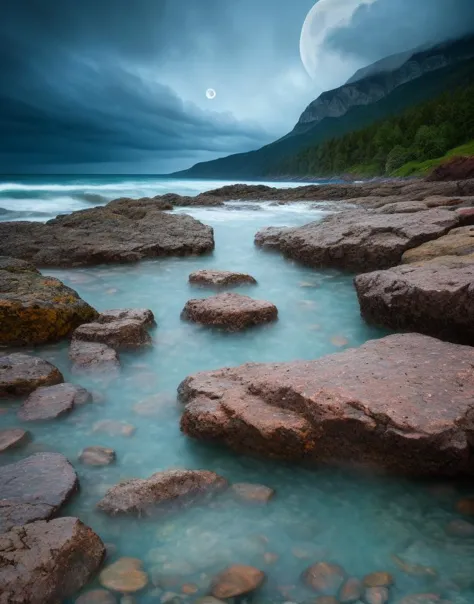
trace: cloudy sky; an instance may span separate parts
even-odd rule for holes
[[[305,106],[323,90],[342,84],[351,74],[352,69],[369,64],[389,54],[458,35],[474,27],[474,0],[321,0],[327,7],[321,21],[325,39],[318,47],[318,73],[311,79],[301,63],[299,46],[301,27],[315,0],[2,0],[0,24],[0,173],[162,173],[185,168],[193,163],[259,147],[290,131]],[[323,25],[331,23],[331,2],[344,5],[353,16],[339,27]],[[213,101],[206,98],[205,91],[213,87],[217,94]]]

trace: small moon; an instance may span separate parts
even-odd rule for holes
[[[325,48],[325,43],[329,34],[336,29],[350,25],[354,14],[360,6],[371,4],[377,0],[319,0],[308,13],[302,28],[300,40],[300,53],[302,62],[309,76],[327,89],[340,84],[345,79],[349,78],[360,65],[346,56],[341,56],[337,49]]]
[[[215,99],[216,95],[216,91],[214,89],[210,88],[206,90],[206,97],[210,100],[211,100]]]

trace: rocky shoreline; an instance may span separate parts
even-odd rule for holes
[[[69,358],[73,375],[120,376],[122,354],[151,347],[157,322],[149,309],[115,309],[98,312],[61,281],[42,275],[36,267],[84,266],[138,261],[144,258],[207,254],[214,249],[213,229],[186,215],[172,212],[174,206],[220,206],[227,201],[336,202],[338,212],[318,222],[295,228],[269,227],[256,234],[255,244],[316,268],[330,267],[358,272],[354,282],[362,315],[368,322],[407,333],[396,334],[312,361],[246,365],[198,373],[185,379],[179,387],[182,432],[193,438],[225,445],[238,452],[311,465],[341,465],[406,476],[473,480],[474,470],[474,179],[460,181],[396,181],[274,189],[259,185],[231,185],[190,198],[171,194],[138,200],[118,199],[103,207],[65,215],[43,224],[30,222],[0,223],[0,345],[18,348],[70,339]],[[60,453],[37,453],[0,467],[0,604],[53,604],[76,595],[101,570],[106,548],[98,535],[76,518],[60,516],[65,504],[78,493],[79,479],[71,463]],[[267,505],[276,493],[264,485],[241,483],[230,485],[225,477],[207,470],[174,468],[110,485],[96,508],[109,516],[153,517],[193,505],[214,505],[228,497],[242,504]],[[59,422],[95,397],[79,384],[67,383],[57,367],[35,355],[16,352],[0,356],[0,397],[21,401],[17,417],[32,426],[43,420]],[[256,285],[251,275],[226,271],[199,271],[189,276],[192,285],[219,289],[219,294],[187,301],[182,318],[232,332],[277,320],[278,308],[271,302],[222,291],[240,284]],[[392,596],[394,580],[389,573],[375,572],[362,578],[350,577],[339,565],[318,560],[304,571],[300,580],[318,596],[318,604],[345,602],[387,603]],[[144,591],[150,580],[139,559],[122,557],[99,573],[100,589],[79,596],[78,603],[111,602]],[[214,576],[205,593],[187,583],[188,596],[200,592],[200,604],[217,604],[254,593],[264,584],[266,572],[237,562]],[[104,467],[117,461],[114,449],[92,445],[79,454],[81,464]],[[31,435],[25,429],[0,430],[0,453],[26,447]],[[129,436],[134,427],[106,418],[93,431]],[[459,503],[459,512],[466,517],[473,515],[474,501],[468,497]],[[406,604],[443,601],[440,597],[420,599],[417,595],[400,600]],[[462,520],[451,531],[474,532],[473,524]]]

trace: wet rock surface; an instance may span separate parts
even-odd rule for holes
[[[42,604],[62,601],[66,598],[72,596],[90,580],[101,565],[105,552],[104,544],[95,533],[76,518],[66,517],[47,522],[41,521],[24,526],[14,528],[0,536],[0,604]]]
[[[19,345],[40,344],[57,341],[71,334],[74,329],[83,323],[89,322],[97,317],[98,313],[72,289],[66,286],[58,279],[43,276],[33,265],[18,259],[0,256],[0,345]]]
[[[78,266],[122,262],[134,262],[147,257],[180,256],[210,252],[214,247],[213,229],[189,216],[182,214],[171,214],[161,211],[160,204],[128,200],[124,202],[112,202],[105,206],[80,211],[58,217],[45,223],[33,222],[0,222],[0,254],[10,254],[15,257],[30,261],[37,266]]]
[[[20,353],[16,353],[6,356],[0,356],[0,397],[13,396],[19,396],[28,394],[39,387],[57,384],[63,382],[63,377],[60,371],[50,363],[40,358]]]
[[[357,270],[366,270],[386,268],[400,263],[403,253],[407,250],[443,235],[459,224],[460,218],[456,213],[442,209],[433,209],[422,212],[389,214],[379,214],[363,210],[348,211],[331,215],[318,222],[314,222],[300,227],[269,232],[271,239],[283,254],[302,263],[317,267],[332,267]],[[256,234],[255,242],[258,246],[266,243],[269,230]]]
[[[409,263],[422,262],[444,256],[457,256],[464,257],[472,255],[474,259],[474,226],[466,226],[451,230],[444,236],[407,251],[403,254],[402,263]]]
[[[149,309],[112,309],[101,312],[97,320],[100,323],[109,323],[122,320],[132,320],[137,321],[145,327],[151,327],[155,326],[155,318],[153,312]]]
[[[148,575],[142,570],[142,563],[139,559],[131,558],[121,558],[100,572],[99,578],[100,584],[114,591],[124,594],[134,593],[140,591],[148,585]]]
[[[320,562],[309,567],[303,572],[302,577],[303,582],[311,589],[319,593],[326,594],[337,593],[343,584],[346,578],[346,574],[343,568],[336,564]]]
[[[75,471],[67,459],[59,453],[37,453],[20,461],[6,465],[0,467],[0,532],[8,531],[13,526],[18,526],[38,520],[44,520],[52,518],[78,488],[78,481]]]
[[[30,438],[30,433],[22,429],[16,428],[0,430],[0,453],[19,447],[27,443]]]
[[[265,573],[255,567],[243,565],[233,565],[223,571],[213,579],[212,586],[212,596],[219,599],[226,599],[241,596],[252,592],[259,588],[263,583],[265,579]]]
[[[230,331],[236,331],[260,324],[275,321],[278,316],[278,311],[275,305],[270,302],[259,300],[233,293],[225,293],[203,299],[192,299],[187,302],[182,312],[182,318],[187,320],[212,326],[224,328]]]
[[[142,322],[132,319],[120,319],[105,323],[97,322],[85,324],[74,331],[73,336],[73,343],[78,341],[104,344],[118,351],[146,347],[151,345],[151,338],[146,328]]]
[[[78,460],[87,465],[94,466],[106,466],[111,464],[115,462],[116,458],[116,454],[114,449],[97,446],[86,447],[80,454]]]
[[[74,373],[117,373],[120,367],[120,363],[117,351],[113,348],[104,344],[93,342],[87,342],[80,340],[72,340],[69,350],[69,357],[73,364],[72,369]]]
[[[189,276],[189,282],[196,285],[216,287],[229,286],[235,286],[245,284],[256,284],[257,282],[250,274],[220,270],[208,270],[204,269],[191,273]]]
[[[395,329],[411,330],[455,342],[474,345],[474,256],[462,257],[450,256],[437,258],[428,262],[403,265],[386,270],[363,274],[356,277],[355,283],[362,316],[370,323]]]
[[[92,398],[91,394],[85,389],[79,386],[69,383],[63,383],[58,385],[42,387],[31,393],[21,407],[18,413],[18,417],[23,421],[34,421],[51,420],[70,413],[76,407],[91,402]]]
[[[474,349],[444,342],[417,334],[403,334],[370,341],[361,347],[311,361],[274,364],[252,364],[197,374],[186,379],[179,387],[180,398],[186,405],[181,422],[181,429],[190,436],[204,440],[221,442],[239,451],[252,452],[263,456],[319,463],[339,463],[384,469],[408,475],[472,475],[474,471],[470,450],[472,430],[472,401],[470,397],[474,382]]]
[[[108,490],[105,496],[98,504],[99,509],[111,515],[123,514],[134,515],[146,515],[160,509],[164,510],[193,502],[204,497],[213,495],[227,488],[227,480],[212,472],[201,470],[171,470],[153,474],[149,479],[134,479],[122,482]]]

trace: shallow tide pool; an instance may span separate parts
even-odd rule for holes
[[[76,515],[93,528],[111,548],[110,562],[122,556],[141,558],[150,578],[148,588],[134,595],[137,603],[168,601],[174,596],[187,603],[207,593],[212,575],[231,563],[251,564],[267,572],[267,583],[254,597],[255,602],[314,602],[316,595],[304,589],[298,577],[307,566],[318,561],[336,562],[351,576],[361,577],[378,570],[391,572],[395,578],[390,601],[397,602],[408,594],[433,593],[457,604],[474,602],[474,539],[447,536],[445,526],[456,518],[455,503],[469,485],[415,483],[393,477],[358,474],[332,468],[312,470],[250,458],[188,439],[179,430],[180,407],[176,400],[176,388],[189,373],[249,362],[266,362],[318,358],[387,334],[383,331],[366,326],[360,317],[351,275],[332,270],[313,270],[253,247],[254,232],[266,225],[297,225],[321,218],[328,209],[309,209],[308,205],[230,204],[225,208],[183,210],[215,228],[216,248],[212,256],[162,259],[132,265],[106,266],[85,269],[44,271],[61,279],[100,311],[109,308],[141,307],[152,308],[159,326],[153,331],[153,349],[122,355],[123,370],[117,380],[95,379],[70,376],[66,344],[38,348],[35,353],[55,363],[67,379],[94,390],[96,402],[75,411],[68,417],[46,424],[27,424],[35,439],[27,448],[1,457],[3,464],[40,450],[55,450],[69,457],[79,475],[82,490],[62,513]],[[276,489],[276,496],[267,507],[244,506],[224,498],[209,506],[197,506],[163,518],[146,519],[110,518],[96,511],[95,505],[110,485],[131,477],[146,477],[159,470],[182,468],[214,470],[233,482],[257,482]],[[258,281],[258,285],[239,287],[233,291],[273,301],[279,309],[278,323],[235,335],[182,322],[179,315],[188,298],[209,296],[209,290],[192,287],[187,282],[189,273],[202,267],[250,272]],[[91,445],[110,446],[117,452],[116,464],[101,468],[82,466],[77,459],[79,451]],[[97,422],[108,419],[124,422],[136,428],[132,436],[112,436],[97,430]],[[21,425],[16,416],[17,402],[0,403],[2,427]],[[197,591],[192,596],[181,593],[184,584],[192,584]]]

